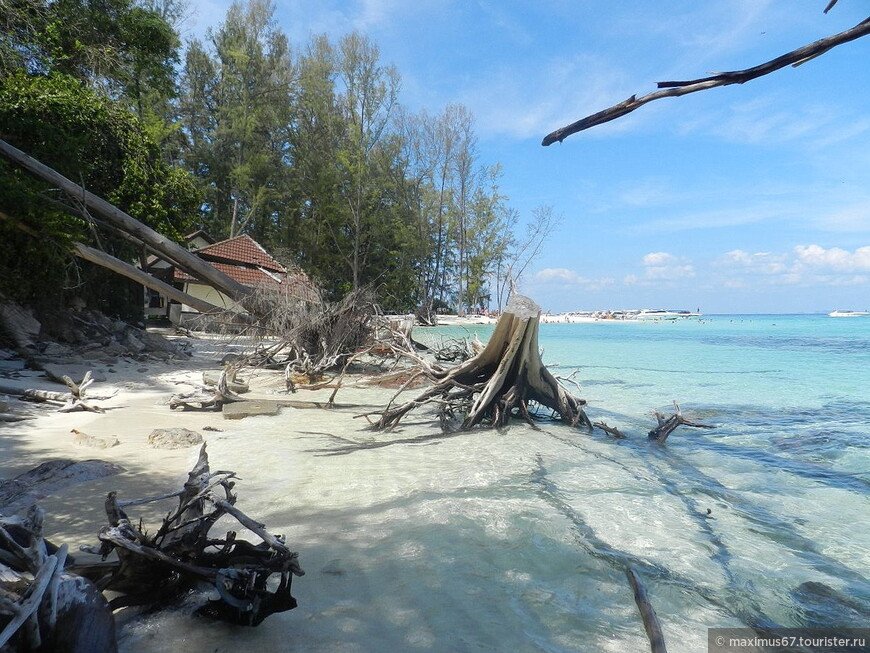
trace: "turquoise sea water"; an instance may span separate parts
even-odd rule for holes
[[[604,421],[630,435],[625,441],[551,422],[444,436],[431,414],[416,412],[391,433],[373,432],[348,412],[283,410],[277,418],[250,418],[209,436],[212,465],[237,471],[241,507],[286,537],[308,573],[293,583],[299,607],[248,630],[196,623],[169,613],[126,624],[121,642],[124,651],[159,651],[170,634],[177,650],[408,651],[643,651],[649,647],[624,572],[630,566],[641,577],[662,624],[670,653],[707,650],[707,629],[715,627],[868,627],[870,611],[870,318],[836,319],[820,316],[750,315],[655,323],[541,324],[540,345],[555,374],[575,380],[593,421]],[[662,446],[648,441],[653,409],[668,410],[676,399],[687,417],[715,426],[711,431],[679,427]],[[414,331],[417,339],[432,340],[469,335],[471,330],[453,327]],[[484,341],[493,327],[478,328]]]
[[[867,627],[870,619],[870,318],[836,319],[821,315],[721,315],[679,321],[560,324],[541,324],[539,337],[544,361],[556,375],[576,380],[592,421],[603,421],[634,437],[618,443],[599,431],[575,441],[579,448],[591,447],[587,437],[603,445],[595,451],[613,464],[614,479],[601,481],[613,512],[606,513],[584,479],[586,462],[560,460],[547,475],[547,490],[576,522],[585,551],[616,561],[635,556],[616,541],[600,540],[600,533],[615,529],[649,539],[654,558],[639,555],[634,563],[655,566],[654,576],[671,579],[678,587],[708,567],[723,577],[712,601],[737,621],[797,626],[851,625]],[[644,441],[645,434],[655,424],[652,409],[670,413],[675,399],[687,417],[716,426],[712,431],[679,427],[663,448]],[[710,557],[680,580],[681,549],[700,545]],[[637,514],[623,521],[626,497],[645,503],[646,525],[657,524],[650,534]],[[441,328],[439,337],[460,337],[468,328]],[[485,341],[492,327],[478,327],[479,338]],[[620,486],[619,474],[635,478]]]

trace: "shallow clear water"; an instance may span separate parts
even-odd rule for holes
[[[415,414],[390,435],[370,432],[349,412],[283,410],[278,418],[251,418],[209,437],[212,467],[238,471],[239,506],[287,537],[308,574],[293,583],[299,607],[249,631],[196,621],[178,611],[126,620],[121,645],[127,651],[169,650],[430,651],[646,651],[648,645],[624,572],[629,565],[643,578],[672,652],[706,650],[707,628],[750,625],[813,626],[867,626],[870,613],[870,319],[780,316],[724,316],[671,323],[541,324],[540,336],[545,360],[556,374],[576,380],[592,421],[604,421],[632,436],[622,441],[544,421],[538,430],[519,423],[502,433],[489,431],[443,436],[427,414]],[[668,410],[676,399],[686,416],[716,426],[712,431],[679,427],[662,447],[647,441],[652,409]],[[422,340],[466,335],[466,329],[446,328],[414,334]],[[343,400],[372,400],[349,392]],[[482,341],[492,328],[480,327]]]

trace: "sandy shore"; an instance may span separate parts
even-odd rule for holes
[[[71,549],[85,543],[96,543],[95,535],[106,520],[102,505],[106,492],[114,490],[129,498],[149,496],[176,487],[191,465],[192,449],[161,450],[150,447],[146,440],[154,428],[183,427],[208,435],[205,426],[223,427],[221,413],[172,411],[163,403],[174,393],[189,390],[201,382],[203,369],[217,369],[227,347],[216,340],[195,340],[195,355],[189,359],[145,362],[122,358],[95,360],[93,368],[99,380],[87,391],[94,396],[114,395],[107,399],[91,402],[106,410],[103,414],[88,412],[59,413],[53,406],[21,402],[14,397],[5,398],[12,411],[30,419],[12,423],[0,423],[0,478],[8,480],[48,460],[61,458],[75,460],[99,459],[120,465],[125,469],[123,473],[69,487],[58,496],[49,496],[39,502],[46,512],[45,532],[50,539],[69,542]],[[64,392],[65,387],[51,381],[38,371],[22,370],[11,374],[7,371],[2,381],[6,385]],[[105,439],[118,438],[119,445],[103,449],[76,445],[74,431]]]
[[[91,401],[105,410],[103,414],[87,412],[60,413],[52,406],[22,402],[13,396],[0,396],[15,414],[29,418],[24,421],[0,424],[0,480],[9,480],[47,461],[58,459],[107,461],[125,468],[122,473],[72,485],[38,500],[45,513],[44,536],[56,544],[66,543],[78,561],[99,560],[96,556],[79,552],[80,545],[98,545],[97,533],[107,523],[103,505],[107,492],[115,490],[122,501],[174,492],[181,487],[196,460],[199,446],[171,450],[151,448],[147,436],[156,428],[184,427],[200,433],[208,445],[212,469],[239,471],[238,506],[251,517],[263,521],[272,533],[287,534],[291,548],[296,539],[289,524],[308,523],[299,530],[318,537],[316,506],[333,481],[328,480],[318,489],[308,480],[294,494],[310,493],[307,523],[291,512],[275,522],[274,515],[289,500],[282,490],[282,466],[315,465],[317,460],[304,453],[307,429],[333,434],[335,442],[351,446],[372,439],[363,420],[353,419],[356,414],[382,407],[395,391],[366,388],[343,388],[336,401],[354,407],[336,411],[283,408],[277,417],[260,416],[239,420],[225,420],[220,412],[171,410],[166,403],[171,395],[201,386],[203,372],[221,370],[220,358],[244,347],[204,337],[192,339],[193,355],[190,359],[141,362],[122,358],[95,362],[94,369],[100,381],[88,389],[91,396],[113,395],[110,399]],[[202,648],[209,637],[230,638],[240,645],[250,637],[275,644],[282,635],[267,626],[256,629],[233,629],[192,618],[185,606],[160,614],[157,626],[130,609],[116,613],[121,651],[170,651],[186,640],[185,651],[216,650],[213,646]],[[287,398],[282,372],[245,369],[238,376],[251,384],[246,398]],[[59,391],[66,389],[35,370],[0,370],[3,385]],[[153,533],[174,501],[131,508],[131,519],[144,518],[145,526]],[[329,559],[321,560],[303,543],[302,567],[332,577]],[[119,445],[107,448],[92,448],[75,444],[75,431],[103,439],[117,438]],[[289,398],[305,401],[326,401],[333,390],[300,391]],[[236,522],[216,525],[215,536],[230,529],[238,531],[240,537],[258,544],[259,540]],[[275,453],[285,445],[262,433],[282,430],[297,449]],[[299,619],[297,610],[269,619],[265,622]],[[304,599],[311,610],[312,597]]]
[[[192,617],[201,594],[152,614],[128,608],[115,614],[121,653],[288,651],[376,653],[382,651],[640,651],[647,646],[623,571],[578,549],[578,528],[594,531],[606,546],[624,546],[639,556],[662,554],[673,564],[673,557],[643,533],[650,514],[645,508],[624,529],[614,517],[613,494],[631,488],[626,505],[666,500],[647,479],[646,459],[601,438],[575,438],[558,425],[513,425],[505,432],[486,430],[444,435],[432,413],[411,414],[396,431],[373,433],[357,415],[384,407],[394,390],[344,388],[336,401],[354,406],[335,410],[282,409],[278,415],[226,421],[220,413],[171,411],[165,402],[173,393],[189,390],[231,350],[209,339],[196,339],[192,360],[144,363],[120,360],[97,366],[107,381],[94,384],[93,395],[116,388],[119,394],[99,403],[107,412],[60,414],[46,407],[24,406],[34,420],[0,425],[0,478],[8,479],[52,458],[102,459],[125,467],[124,473],[75,485],[39,501],[46,512],[45,536],[75,552],[83,544],[96,544],[98,530],[107,523],[103,507],[106,492],[117,490],[121,501],[177,491],[195,461],[199,446],[175,450],[151,449],[146,441],[153,428],[182,426],[199,432],[207,442],[212,469],[237,471],[238,508],[285,538],[307,575],[292,582],[298,608],[272,616],[256,628],[241,628]],[[704,606],[680,604],[676,595],[662,597],[656,607],[668,616],[676,653],[702,647],[700,623],[731,623]],[[255,396],[284,396],[282,374],[244,372]],[[172,501],[129,510],[153,533]],[[121,444],[105,450],[75,446],[72,429],[102,438],[117,437]],[[15,383],[63,389],[32,372],[21,372]],[[709,555],[703,537],[696,557],[676,556],[683,568],[695,567]],[[258,541],[235,522],[219,521],[214,534],[237,530],[240,538]],[[299,391],[292,399],[324,401],[332,391]]]

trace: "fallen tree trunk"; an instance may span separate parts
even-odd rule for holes
[[[380,429],[394,427],[406,413],[421,405],[432,402],[441,404],[442,427],[447,428],[455,415],[462,414],[461,430],[471,429],[486,420],[495,427],[504,426],[512,416],[517,415],[531,422],[530,401],[551,409],[563,421],[573,426],[581,424],[591,429],[591,424],[582,407],[587,403],[568,393],[542,363],[538,348],[538,334],[540,307],[527,297],[514,295],[504,313],[499,320],[487,345],[480,353],[449,371],[439,370],[429,367],[422,371],[436,383],[412,401],[393,408],[389,406],[382,412],[375,426]]]
[[[0,139],[0,153],[35,176],[58,187],[81,202],[87,207],[113,226],[147,244],[168,261],[179,265],[192,272],[197,278],[219,290],[248,309],[250,290],[176,243],[158,233],[108,202],[85,189],[44,164]]]
[[[69,392],[60,392],[28,388],[22,389],[13,385],[0,383],[0,392],[11,395],[18,396],[27,401],[42,402],[59,406],[59,412],[71,412],[80,410],[101,413],[105,411],[98,406],[88,403],[92,400],[103,400],[111,398],[117,391],[107,395],[97,397],[92,396],[85,398],[86,390],[95,382],[89,369],[80,383],[74,382],[70,377],[65,375],[60,378],[68,386]]]
[[[161,293],[172,299],[189,306],[203,313],[214,313],[231,309],[218,307],[179,290],[171,285],[159,280],[134,266],[101,251],[87,246],[81,243],[75,243],[73,253],[83,259],[112,271],[135,281],[146,287]]]

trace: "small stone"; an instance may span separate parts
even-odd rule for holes
[[[45,356],[55,356],[53,357],[68,356],[72,352],[71,348],[65,345],[53,342],[49,342],[41,353]]]
[[[83,446],[92,448],[105,449],[120,445],[120,442],[116,436],[112,436],[105,438],[90,435],[72,428],[71,432],[75,435],[73,442],[78,446]]]
[[[269,400],[252,400],[224,404],[222,410],[224,419],[242,419],[247,417],[264,415],[271,416],[277,415],[280,407],[278,402]]]
[[[155,429],[149,434],[148,439],[149,446],[160,449],[175,449],[184,448],[200,444],[204,441],[200,433],[184,428],[178,427],[171,428]]]

